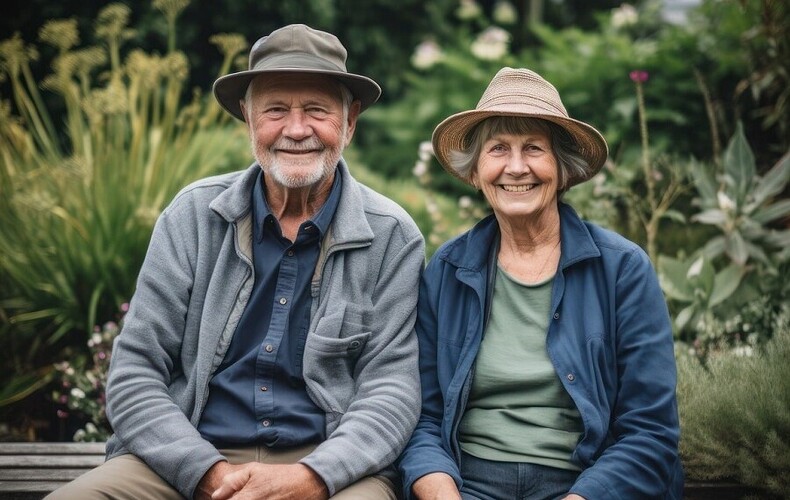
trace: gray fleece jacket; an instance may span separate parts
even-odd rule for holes
[[[207,400],[209,381],[225,355],[253,287],[251,191],[260,167],[256,163],[246,170],[201,180],[183,189],[158,218],[122,331],[114,345],[107,387],[107,415],[115,433],[107,443],[107,458],[130,452],[139,457],[189,499],[201,478],[213,464],[223,458],[214,446],[202,438],[196,428]],[[355,481],[389,466],[402,451],[418,419],[420,404],[418,354],[414,326],[419,277],[424,263],[424,241],[415,223],[399,205],[353,180],[343,160],[336,171],[342,176],[342,194],[332,223],[323,240],[320,257],[311,284],[312,301],[311,318],[303,361],[303,373],[309,395],[326,413],[326,440],[301,461],[323,477],[331,495]]]

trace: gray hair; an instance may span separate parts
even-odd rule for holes
[[[485,119],[476,125],[469,131],[465,143],[469,145],[462,151],[450,151],[449,165],[463,178],[471,181],[471,177],[476,167],[484,143],[492,137],[500,133],[517,135],[521,135],[537,131],[545,133],[550,139],[552,150],[558,164],[559,194],[564,193],[571,181],[577,178],[585,178],[589,168],[589,164],[579,152],[577,144],[572,135],[561,126],[545,119],[519,116],[493,116]]]

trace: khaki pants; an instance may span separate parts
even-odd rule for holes
[[[58,489],[47,496],[45,500],[111,500],[183,500],[181,494],[153,471],[139,458],[129,453],[113,458]],[[316,447],[312,445],[286,450],[273,450],[262,446],[219,450],[231,464],[249,463],[253,461],[266,464],[281,464],[294,463],[311,452]],[[397,500],[393,483],[389,479],[382,476],[375,475],[364,478],[336,493],[332,498],[339,500]]]

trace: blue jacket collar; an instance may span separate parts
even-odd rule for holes
[[[473,228],[463,235],[451,241],[439,251],[439,258],[458,268],[467,269],[474,272],[481,272],[488,264],[491,246],[499,236],[498,224],[494,215],[489,215],[476,224]],[[560,202],[559,207],[560,216],[562,249],[560,268],[564,269],[584,259],[600,257],[601,253],[587,227],[570,205]]]

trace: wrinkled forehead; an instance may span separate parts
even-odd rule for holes
[[[299,95],[330,99],[342,104],[342,84],[330,77],[322,74],[300,73],[268,73],[255,77],[250,84],[253,98],[264,96],[278,96],[282,97],[290,95],[295,96]]]

